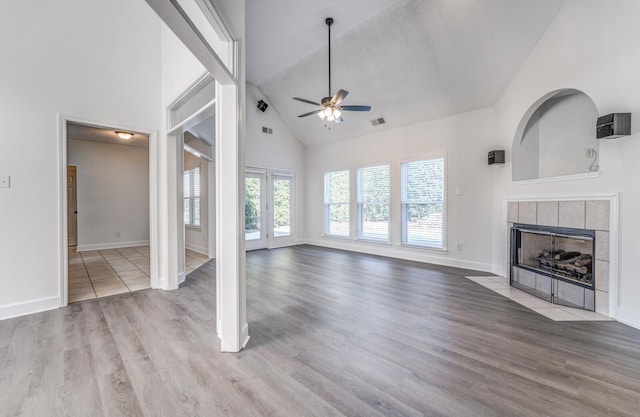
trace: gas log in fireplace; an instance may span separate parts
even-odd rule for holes
[[[595,231],[590,230],[519,224],[514,224],[511,233],[511,270],[510,285],[552,303],[595,311],[595,273],[594,269]]]

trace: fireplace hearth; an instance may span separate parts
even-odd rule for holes
[[[596,234],[594,230],[554,227],[516,223],[511,230],[511,268],[510,285],[552,303],[595,311],[595,271],[594,266],[595,240]]]

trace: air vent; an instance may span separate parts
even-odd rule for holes
[[[268,134],[272,134],[273,132],[272,128],[264,127],[262,127],[262,132]]]
[[[374,119],[371,122],[373,126],[376,126],[381,125],[386,123],[385,119],[382,117],[378,117],[380,118]]]

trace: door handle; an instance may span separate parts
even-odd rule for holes
[[[74,214],[77,214],[79,212],[75,211],[74,210]]]

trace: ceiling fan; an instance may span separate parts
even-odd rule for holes
[[[333,18],[328,17],[325,21],[328,27],[328,43],[329,59],[328,72],[329,96],[321,99],[320,103],[297,97],[292,97],[295,100],[321,107],[319,109],[299,115],[298,117],[305,117],[316,114],[322,119],[331,122],[339,123],[343,122],[342,111],[370,111],[371,106],[357,105],[340,105],[349,93],[345,90],[340,89],[331,97],[331,27],[333,23]]]

